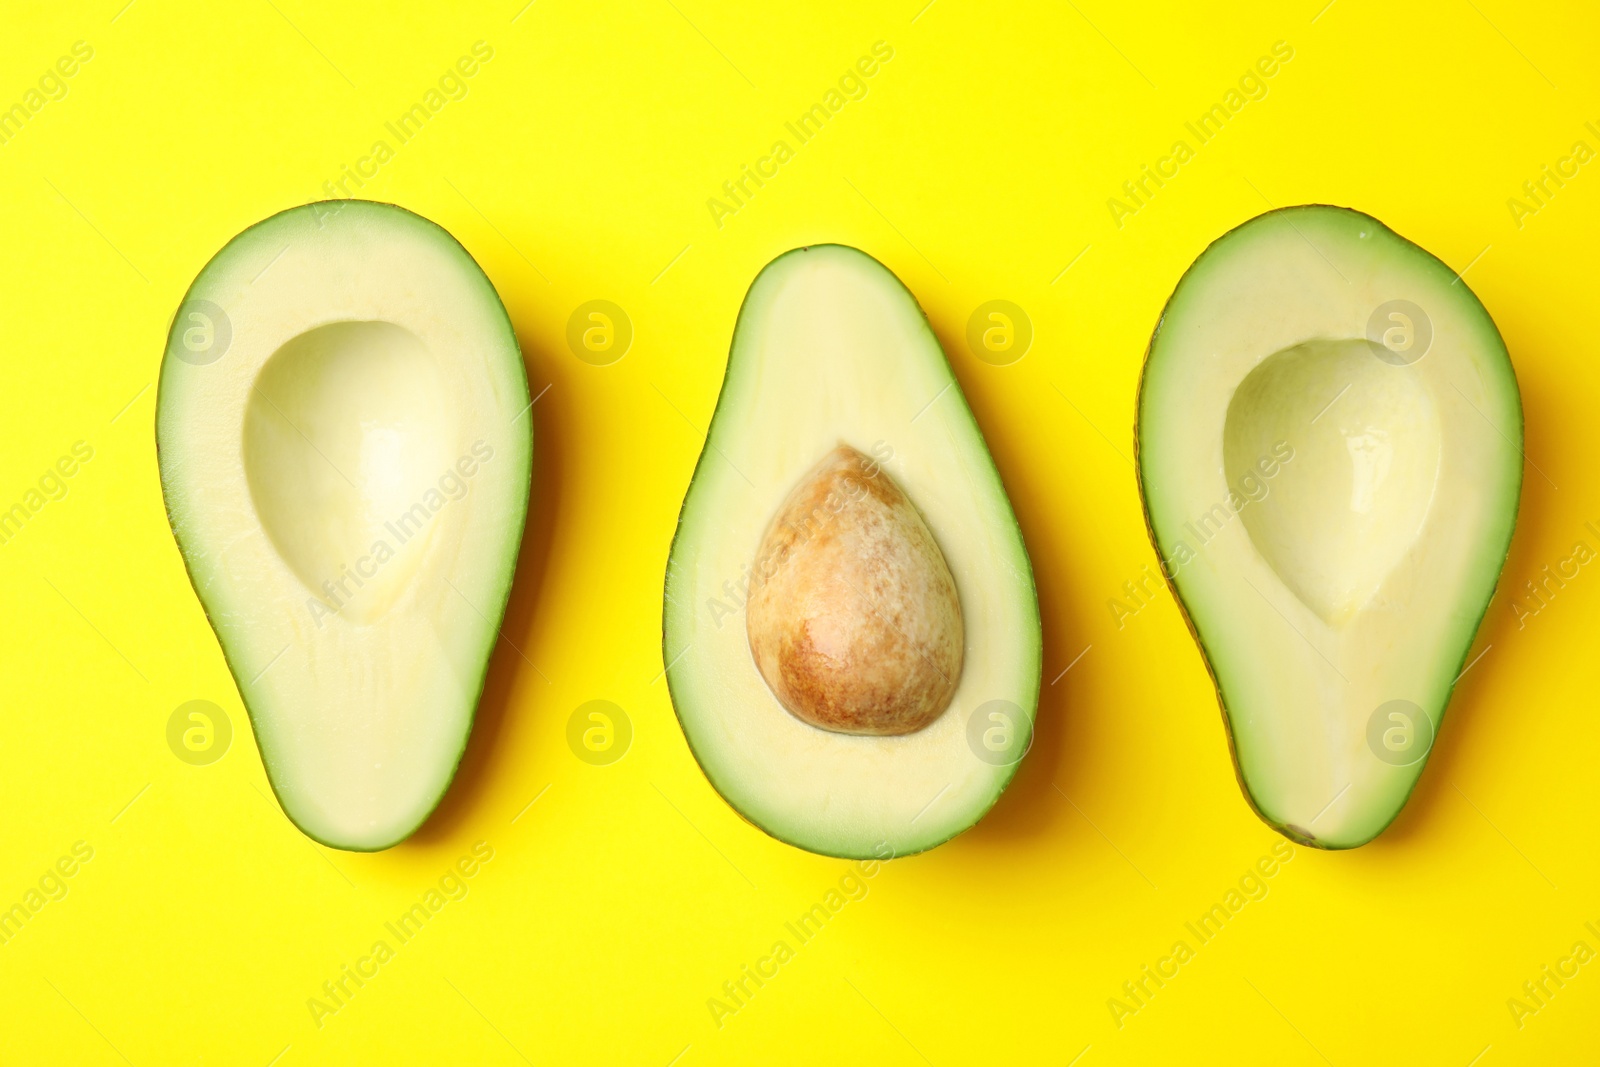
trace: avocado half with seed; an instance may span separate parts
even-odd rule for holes
[[[159,380],[156,429],[163,492],[174,536],[248,712],[272,788],[288,817],[310,837],[339,849],[369,851],[389,847],[411,834],[437,805],[463,754],[510,589],[529,499],[532,446],[527,380],[515,335],[496,290],[465,249],[446,230],[402,208],[362,200],[300,206],[271,217],[236,236],[200,272],[174,317]]]
[[[888,269],[855,248],[827,245],[793,250],[769,264],[754,281],[739,314],[720,398],[681,511],[665,582],[663,657],[671,696],[689,745],[714,788],[746,819],[781,840],[820,854],[860,858],[910,854],[935,846],[974,824],[997,801],[1031,742],[1041,673],[1040,621],[1031,565],[999,475],[944,353],[915,299]]]
[[[1444,263],[1365,214],[1331,206],[1280,209],[1253,219],[1214,242],[1185,273],[1167,304],[1148,349],[1138,401],[1138,473],[1150,535],[1215,683],[1242,788],[1263,820],[1299,843],[1338,850],[1368,843],[1396,817],[1417,781],[1507,556],[1521,489],[1523,424],[1518,387],[1505,346],[1491,318],[1463,280]]]

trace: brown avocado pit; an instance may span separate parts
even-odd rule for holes
[[[946,558],[914,505],[880,465],[842,442],[797,483],[780,507],[760,542],[746,615],[748,640],[754,661],[771,691],[790,713],[816,727],[841,733],[883,736],[914,733],[936,720],[950,704],[963,669],[964,631],[960,602]]]

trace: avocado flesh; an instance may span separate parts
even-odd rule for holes
[[[892,273],[861,251],[841,246],[813,246],[781,255],[757,276],[740,312],[716,411],[682,509],[666,576],[663,653],[671,696],[688,742],[712,785],[744,818],[781,840],[816,853],[853,858],[909,854],[935,846],[972,825],[992,806],[1015,772],[1017,759],[982,760],[968,741],[971,714],[990,701],[1008,701],[1030,738],[1039,690],[1042,640],[1030,561],[995,466],[941,348],[915,300]],[[964,623],[964,663],[951,703],[932,723],[914,732],[888,736],[843,733],[812,726],[788,712],[769,689],[751,655],[743,607],[763,534],[795,484],[842,442],[881,464],[920,512],[954,578]]]
[[[1247,222],[1212,244],[1179,281],[1152,339],[1141,382],[1138,412],[1138,469],[1150,533],[1215,682],[1242,788],[1259,816],[1292,839],[1327,849],[1368,843],[1396,817],[1415,784],[1505,560],[1516,516],[1522,475],[1522,417],[1517,383],[1501,336],[1479,301],[1445,264],[1364,214],[1336,207],[1310,206],[1277,210]]]
[[[156,426],[162,483],[170,522],[191,578],[248,710],[269,780],[286,814],[306,835],[335,848],[364,851],[384,849],[411,835],[442,798],[464,750],[511,584],[528,502],[532,449],[527,381],[515,335],[494,288],[467,252],[439,226],[393,205],[347,201],[291,208],[239,234],[200,271],[174,321],[160,376]]]

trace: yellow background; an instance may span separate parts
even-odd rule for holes
[[[79,39],[95,56],[1,149],[0,506],[9,506],[79,439],[95,456],[0,553],[4,729],[0,736],[0,907],[10,907],[80,839],[95,855],[0,953],[0,1061],[92,1064],[615,1063],[1001,1063],[1548,1064],[1592,1061],[1600,1016],[1600,963],[1591,963],[1518,1029],[1506,1002],[1600,924],[1594,630],[1600,578],[1585,570],[1521,628],[1508,600],[1524,581],[1598,536],[1595,299],[1600,163],[1591,163],[1520,229],[1506,202],[1600,123],[1596,19],[1578,4],[1349,0],[1162,7],[1084,0],[1019,8],[960,0],[771,5],[657,0],[621,5],[545,0],[467,7],[248,0],[235,4],[12,4],[0,40],[0,105],[19,99]],[[1129,461],[1137,372],[1163,299],[1205,243],[1269,206],[1321,201],[1368,210],[1466,274],[1506,337],[1524,393],[1529,465],[1512,556],[1430,765],[1401,819],[1370,847],[1339,855],[1299,849],[1254,901],[1120,1029],[1106,1002],[1168,950],[1277,840],[1239,796],[1207,674],[1167,592],[1118,628],[1106,602],[1153,563]],[[536,489],[509,614],[466,761],[439,814],[410,842],[375,856],[330,852],[297,834],[272,801],[243,709],[165,524],[153,442],[154,381],[172,313],[197,270],[237,231],[279,209],[314,199],[479,39],[495,56],[361,192],[433,218],[462,239],[502,293],[537,391]],[[1046,633],[1038,740],[1010,790],[977,829],[928,854],[890,864],[720,1029],[706,1005],[848,869],[778,843],[742,821],[710,789],[686,748],[660,677],[661,584],[670,537],[718,390],[736,307],[760,266],[790,247],[820,240],[861,246],[905,279],[941,335],[1006,481],[1034,561]],[[1116,227],[1105,203],[1280,40],[1295,57],[1145,208]],[[306,1003],[479,840],[495,858],[345,1006],[317,1028]],[[705,203],[881,39],[895,57],[720,230]],[[1031,352],[1009,367],[979,362],[964,343],[971,310],[997,297],[1024,307],[1037,332]],[[232,750],[210,767],[180,763],[164,740],[171,710],[194,698],[220,703],[236,729]],[[580,763],[565,740],[572,710],[594,698],[619,703],[635,728],[631,751],[609,767]],[[566,348],[567,316],[591,298],[625,307],[636,337],[620,363],[592,367]]]

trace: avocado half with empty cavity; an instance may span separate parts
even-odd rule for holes
[[[1523,422],[1516,378],[1496,325],[1463,280],[1444,263],[1365,214],[1338,207],[1308,206],[1276,210],[1243,224],[1208,247],[1177,284],[1150,344],[1138,398],[1138,469],[1149,531],[1216,685],[1241,785],[1261,818],[1297,842],[1333,849],[1360,846],[1395,819],[1418,779],[1507,556],[1521,489]]]
[[[177,544],[250,716],[270,783],[287,816],[310,837],[336,848],[367,851],[389,847],[412,833],[439,802],[463,754],[510,589],[529,498],[532,444],[527,381],[515,335],[495,288],[463,247],[441,227],[399,207],[364,201],[339,201],[295,207],[235,236],[202,270],[185,296],[172,326],[159,380],[156,429],[163,493]]]
[[[810,851],[844,857],[905,855],[935,846],[974,824],[997,801],[1031,742],[1040,683],[1041,628],[1030,560],[994,463],[941,348],[917,302],[892,273],[859,250],[828,244],[791,251],[768,265],[754,281],[739,315],[720,398],[681,513],[666,575],[663,654],[671,697],[690,746],[714,788],[745,818],[774,836]]]

